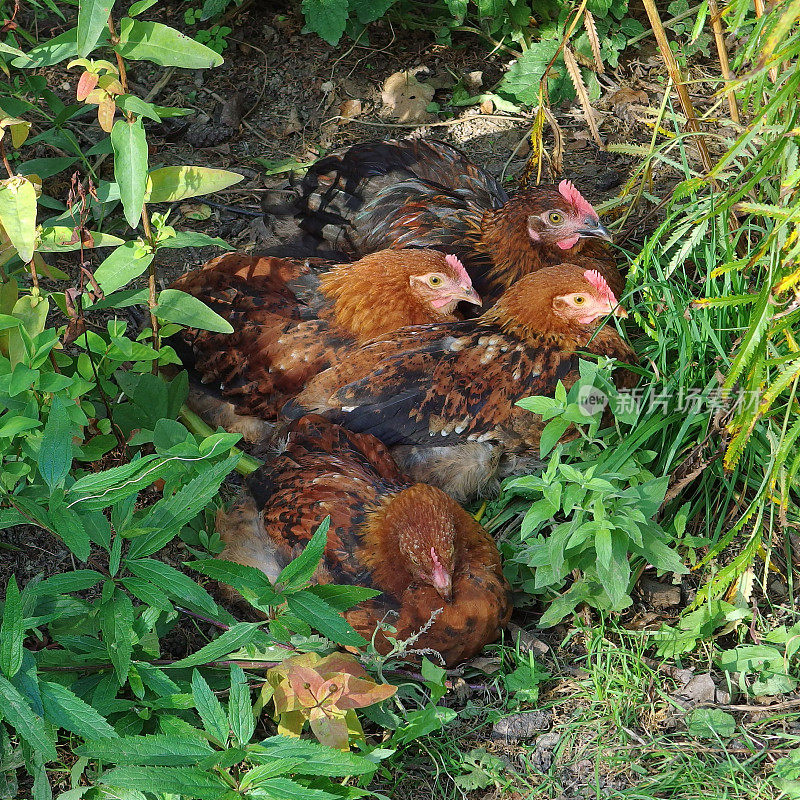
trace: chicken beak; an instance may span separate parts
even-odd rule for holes
[[[462,292],[453,298],[460,301],[464,301],[479,307],[482,306],[482,300],[480,296],[473,287],[461,287]]]
[[[624,319],[628,319],[629,315],[625,308],[618,304],[613,311],[614,316]]]
[[[581,237],[591,237],[600,238],[608,241],[612,241],[612,233],[598,220],[587,219],[585,221],[585,227],[579,230],[578,233]]]
[[[439,595],[447,602],[452,601],[453,594],[452,587],[452,579],[449,573],[441,566],[437,565],[433,570],[431,583]]]

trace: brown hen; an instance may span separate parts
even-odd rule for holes
[[[326,549],[314,579],[316,583],[367,586],[382,593],[343,614],[350,624],[369,640],[382,619],[397,627],[396,639],[404,640],[426,627],[435,614],[434,620],[413,647],[439,651],[448,667],[468,658],[495,639],[511,614],[508,584],[503,576],[499,552],[491,536],[457,503],[437,488],[413,483],[399,471],[385,447],[371,435],[352,433],[318,416],[308,416],[291,424],[285,452],[250,478],[250,493],[227,514],[218,515],[218,530],[226,545],[220,558],[258,568],[274,583],[283,567],[299,554],[325,516],[331,517]],[[391,647],[381,631],[375,639],[378,650],[385,653]]]
[[[610,250],[598,240],[612,238],[593,208],[567,180],[555,186],[541,186],[521,192],[510,199],[501,184],[454,147],[437,140],[406,139],[358,144],[320,159],[304,176],[294,203],[277,206],[265,200],[265,209],[284,231],[313,245],[326,243],[343,252],[360,256],[383,248],[432,247],[454,253],[461,258],[488,306],[517,280],[535,270],[567,261],[602,273],[618,298],[625,286]]]
[[[186,366],[191,366],[204,384],[220,387],[228,401],[263,420],[272,420],[285,401],[295,395],[308,380],[371,338],[411,325],[457,320],[456,305],[462,301],[480,305],[480,300],[458,258],[432,250],[391,250],[371,254],[352,264],[336,265],[318,261],[227,254],[180,278],[173,286],[200,298],[231,324],[235,331],[229,335],[187,328],[174,343]],[[210,394],[192,393],[193,404],[207,419],[256,439],[261,436],[262,426],[252,426],[233,415]]]
[[[494,307],[477,319],[407,329],[372,342],[349,354],[348,358],[314,378],[282,411],[288,418],[316,412],[354,431],[372,433],[390,447],[400,466],[415,480],[436,485],[461,501],[473,497],[497,476],[500,457],[521,455],[538,446],[543,424],[540,417],[515,405],[517,400],[534,395],[552,395],[560,379],[568,389],[578,377],[578,350],[607,356],[632,364],[636,356],[611,325],[597,327],[606,315],[627,316],[600,273],[567,264],[541,270],[524,278],[506,291]],[[620,385],[633,386],[636,376],[623,369],[616,379]],[[570,429],[564,438],[576,435]]]

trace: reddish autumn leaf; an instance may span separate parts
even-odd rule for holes
[[[98,75],[89,71],[85,71],[81,76],[78,82],[76,93],[76,97],[78,101],[82,101],[86,100],[90,92],[97,86],[98,80]]]
[[[110,133],[112,129],[116,106],[114,101],[110,96],[106,96],[98,105],[98,121],[101,127],[105,132]]]

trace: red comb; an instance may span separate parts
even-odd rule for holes
[[[608,300],[612,305],[616,305],[618,302],[613,292],[600,272],[596,270],[588,270],[584,272],[584,276],[589,283],[597,290],[601,297]]]
[[[446,263],[454,270],[459,280],[464,281],[471,286],[472,284],[470,276],[457,256],[453,254],[446,254],[445,259]]]
[[[570,181],[564,180],[558,184],[558,190],[562,197],[576,209],[580,213],[591,214],[597,218],[597,214],[591,204],[584,198],[573,184]]]

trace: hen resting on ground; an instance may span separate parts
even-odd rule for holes
[[[607,356],[632,364],[636,356],[610,324],[597,329],[605,315],[627,316],[600,274],[567,264],[541,270],[524,278],[504,293],[496,305],[478,319],[406,329],[372,342],[349,354],[347,359],[315,377],[282,411],[288,418],[316,412],[354,431],[372,433],[390,447],[401,468],[418,481],[436,485],[461,501],[472,497],[496,477],[500,456],[524,453],[538,446],[543,424],[540,417],[515,405],[517,400],[534,395],[552,395],[560,379],[568,389],[578,377],[578,350]],[[625,369],[616,375],[619,385],[634,386],[636,377]]]
[[[299,554],[319,524],[330,514],[331,520],[327,545],[314,582],[366,586],[383,592],[343,614],[351,625],[369,641],[383,618],[397,628],[397,638],[403,641],[424,627],[438,608],[443,610],[413,647],[438,650],[450,667],[470,657],[496,638],[511,614],[508,585],[502,573],[500,556],[492,537],[458,504],[435,487],[412,483],[400,473],[385,447],[375,437],[352,433],[319,417],[308,416],[292,424],[285,452],[252,476],[249,482],[252,494],[239,502],[229,514],[219,513],[217,527],[226,545],[219,557],[260,569],[274,582],[283,567]],[[379,632],[375,644],[381,652],[389,651],[389,642]]]
[[[220,388],[236,410],[272,421],[285,401],[295,395],[311,377],[331,366],[362,342],[405,326],[456,320],[456,307],[460,300],[480,305],[480,300],[458,258],[432,250],[392,250],[374,253],[352,264],[332,265],[326,262],[227,254],[180,278],[173,286],[200,298],[233,326],[233,335],[190,329],[183,331],[175,344],[186,366],[191,366],[204,383]],[[263,427],[234,416],[230,407],[208,393],[192,392],[192,404],[207,420],[244,433],[248,438],[260,438]]]
[[[358,144],[319,160],[304,176],[294,203],[278,206],[265,200],[265,210],[277,221],[283,235],[289,234],[319,244],[325,242],[338,250],[360,256],[380,249],[415,246],[439,248],[460,256],[488,307],[518,279],[538,269],[567,261],[602,273],[618,298],[624,289],[624,281],[608,248],[597,239],[611,239],[592,207],[568,181],[523,191],[510,199],[500,183],[451,145],[435,140],[410,139]]]

